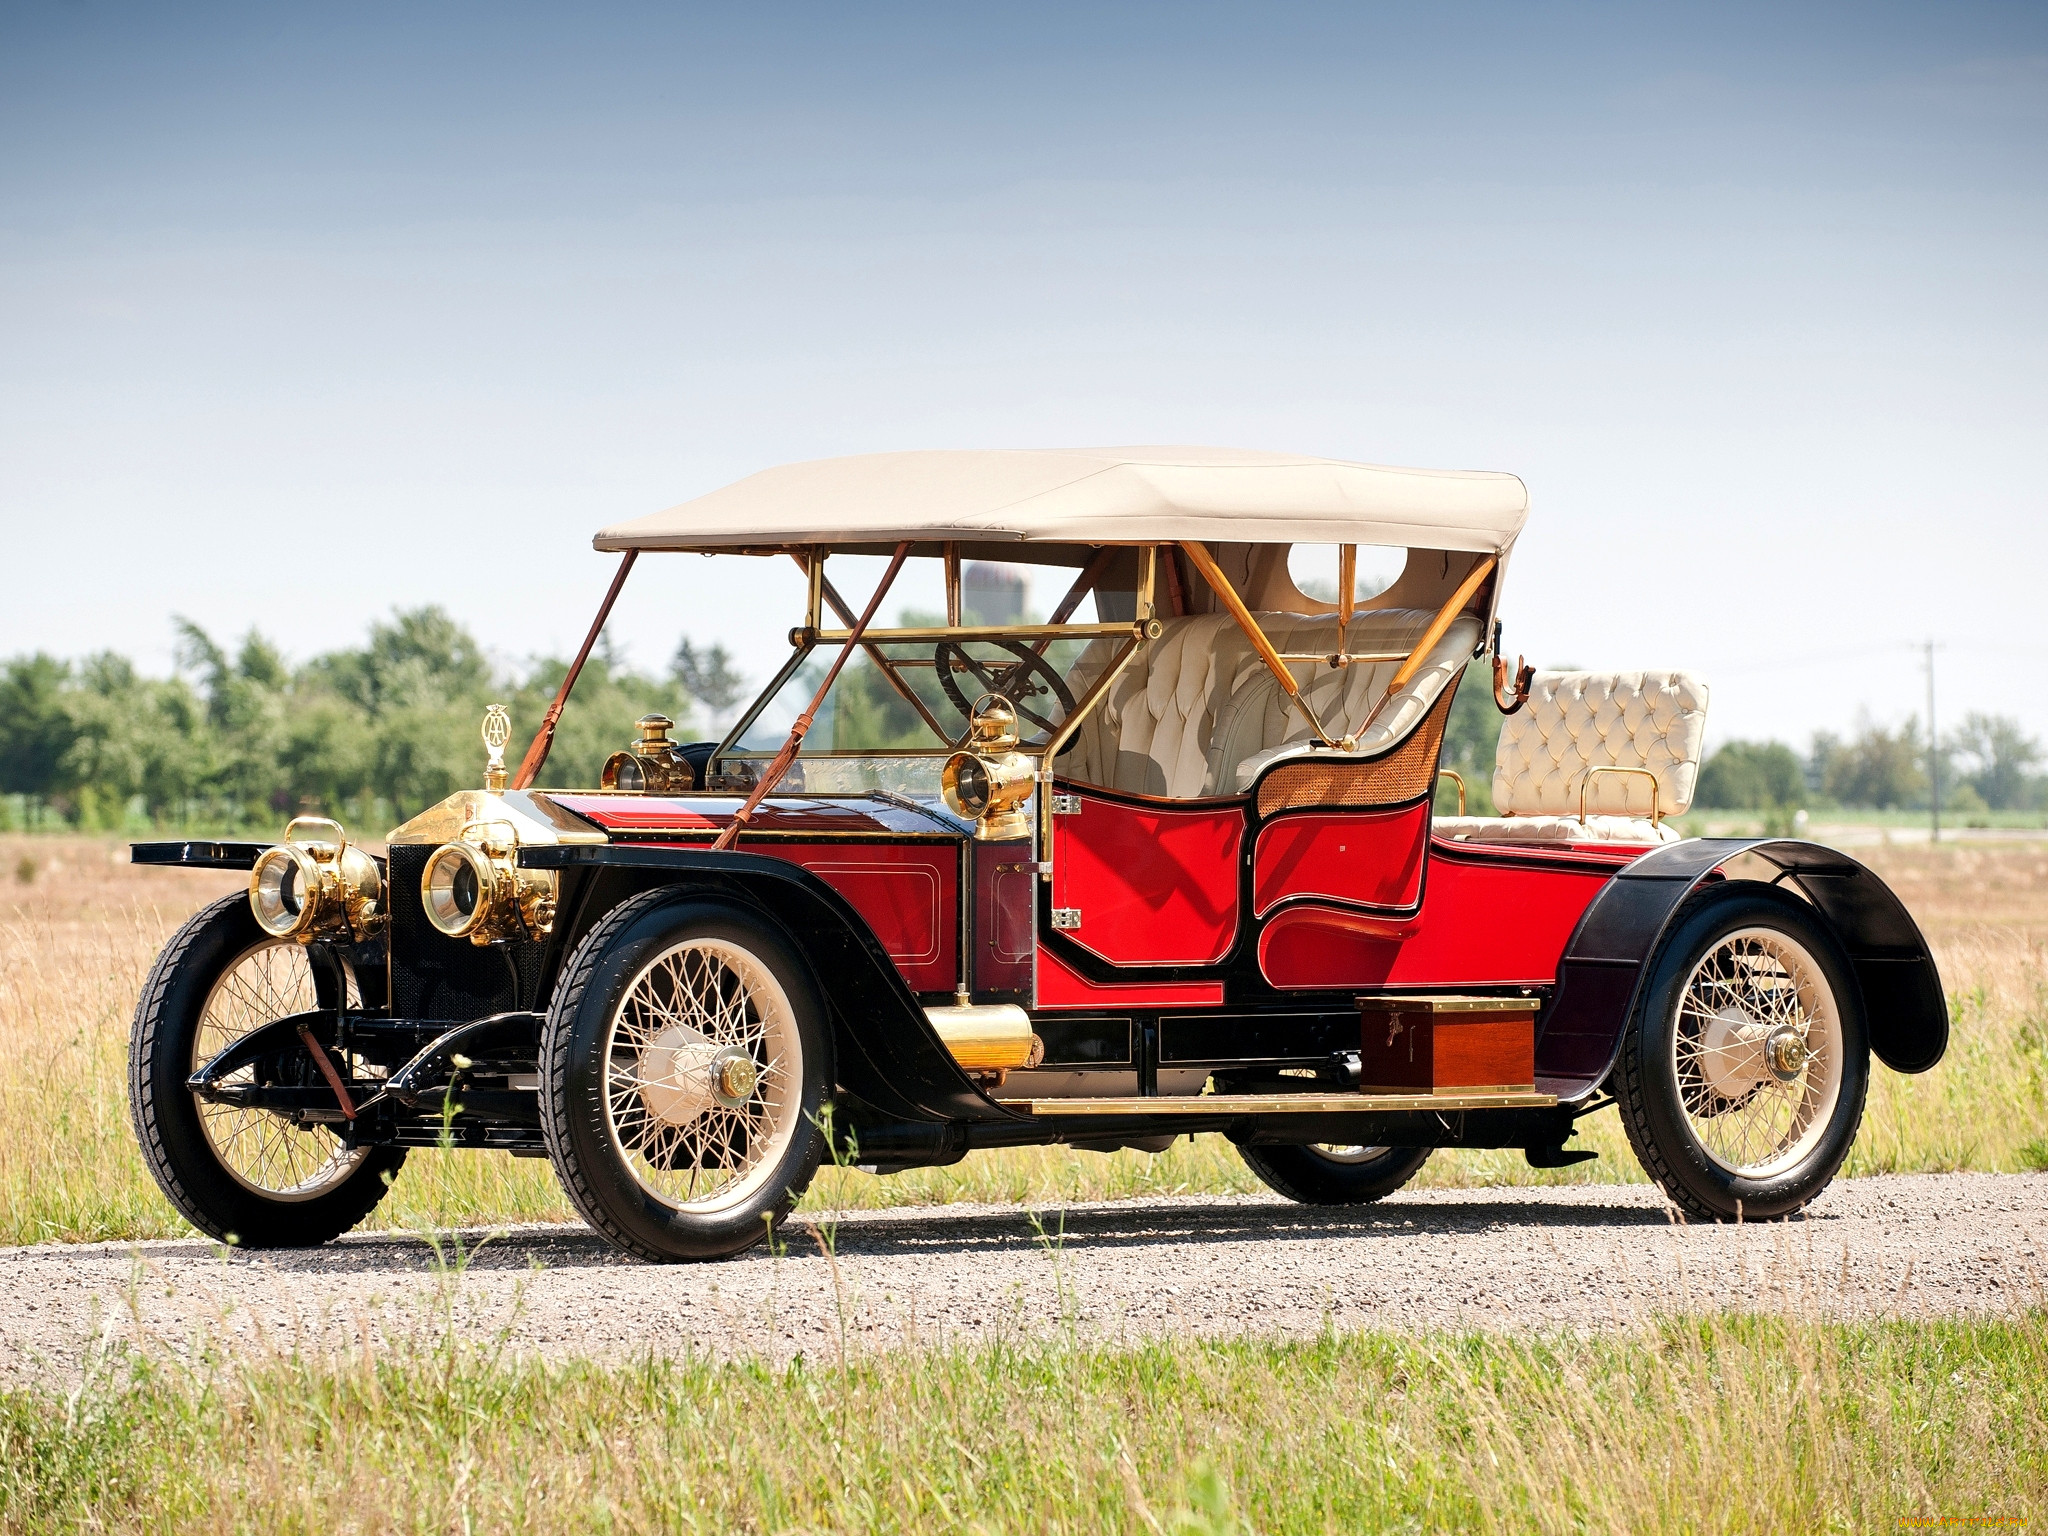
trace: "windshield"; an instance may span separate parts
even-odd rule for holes
[[[939,763],[963,741],[975,701],[988,692],[1001,693],[1017,708],[1023,745],[1042,747],[1065,721],[1121,647],[1115,638],[1030,634],[1051,621],[1069,625],[1128,624],[1136,614],[1135,559],[1123,581],[1107,568],[1078,595],[1079,567],[972,561],[960,570],[958,626],[949,626],[947,614],[911,600],[893,610],[887,599],[872,628],[882,637],[864,644],[849,658],[815,717],[801,747],[802,787],[813,791],[852,792],[880,789],[921,796],[936,795]],[[796,656],[746,713],[718,756],[728,775],[738,778],[779,751],[841,650],[842,642],[829,637]],[[955,628],[997,629],[995,635],[946,635]],[[828,608],[826,622],[842,630],[851,626]],[[827,562],[828,574],[838,579],[841,557]],[[906,639],[904,630],[937,631]]]

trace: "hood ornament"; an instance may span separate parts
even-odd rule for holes
[[[486,791],[494,793],[503,792],[506,782],[506,772],[504,764],[504,750],[510,739],[511,729],[508,711],[502,704],[491,704],[486,710],[481,729],[481,738],[487,750]]]

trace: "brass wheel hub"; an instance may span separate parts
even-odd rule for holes
[[[729,1108],[736,1108],[747,1103],[752,1097],[759,1080],[759,1070],[751,1054],[736,1047],[728,1047],[716,1065],[713,1076],[714,1095]]]
[[[1803,1033],[1792,1026],[1781,1026],[1768,1036],[1765,1047],[1765,1060],[1772,1075],[1781,1083],[1791,1083],[1797,1080],[1807,1061],[1809,1054]]]

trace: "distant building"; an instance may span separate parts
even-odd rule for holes
[[[996,625],[1012,624],[1021,621],[1025,607],[1027,588],[1022,574],[1013,568],[995,564],[976,562],[965,565],[962,575],[962,598],[963,616],[969,624]]]

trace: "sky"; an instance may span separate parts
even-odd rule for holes
[[[1971,709],[2007,713],[2048,737],[2039,595],[2048,567],[2048,6],[918,6],[157,6],[0,2],[0,654],[118,650],[168,672],[180,615],[225,638],[256,627],[297,658],[354,642],[392,609],[443,604],[508,668],[574,649],[613,570],[589,536],[782,461],[888,449],[1198,443],[1520,474],[1533,508],[1507,580],[1506,645],[1541,665],[1691,668],[1712,685],[1709,741],[1846,729],[1923,712],[1932,638],[1944,726]],[[756,678],[774,667],[800,600],[796,574],[759,561],[644,559],[612,623],[628,661],[658,671],[682,636],[727,643]]]

